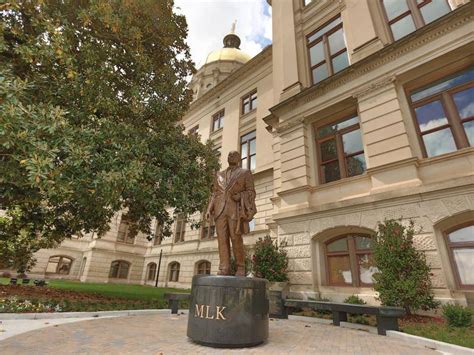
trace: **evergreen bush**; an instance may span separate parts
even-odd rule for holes
[[[343,301],[343,303],[354,304],[363,305],[367,303],[362,299],[356,295],[352,295],[348,297]]]
[[[436,308],[439,303],[434,300],[430,275],[430,268],[426,261],[424,253],[416,249],[413,244],[413,237],[415,233],[414,222],[410,221],[407,227],[403,226],[399,221],[391,219],[378,224],[377,233],[373,245],[374,260],[379,272],[374,275],[374,288],[379,294],[379,299],[383,305],[403,307],[409,315],[418,309],[427,310]]]
[[[464,327],[469,328],[472,324],[472,317],[473,313],[471,309],[455,304],[445,304],[442,308],[443,312],[443,316],[446,320],[449,326],[454,327]]]
[[[254,273],[256,277],[264,278],[271,282],[281,282],[288,281],[288,257],[286,251],[280,247],[285,245],[278,245],[276,241],[272,241],[271,237],[267,235],[262,239],[261,237],[256,243],[255,248],[255,252],[252,258],[252,264]]]

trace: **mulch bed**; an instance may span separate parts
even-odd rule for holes
[[[98,294],[85,292],[81,292],[59,289],[48,287],[43,287],[24,285],[0,285],[0,298],[7,298],[15,296],[15,297],[27,299],[50,300],[62,301],[66,299],[70,301],[82,301],[80,302],[89,301],[87,302],[96,301],[104,302],[111,301],[129,301],[123,298],[109,297]]]
[[[399,323],[402,328],[406,325],[415,324],[445,324],[445,320],[443,318],[434,316],[411,315],[410,315],[408,315],[400,319]]]

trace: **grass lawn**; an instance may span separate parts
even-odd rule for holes
[[[49,286],[55,288],[83,292],[88,292],[110,297],[119,297],[137,300],[144,300],[163,299],[164,293],[169,292],[190,293],[190,290],[177,289],[171,288],[165,288],[140,285],[124,284],[98,283],[84,283],[75,281],[63,280],[47,280]]]
[[[82,283],[77,281],[63,280],[47,280],[49,286],[39,287],[31,285],[4,286],[10,282],[8,278],[0,278],[0,298],[5,300],[0,307],[0,312],[42,312],[65,311],[87,311],[166,308],[168,303],[164,300],[164,293],[169,292],[189,293],[190,290],[167,288],[157,288],[149,286],[126,284],[98,283]],[[182,308],[186,307],[186,302],[181,302]]]
[[[428,338],[458,345],[474,349],[474,328],[451,328],[445,324],[429,323],[411,323],[409,324],[402,325],[401,329],[405,333]]]

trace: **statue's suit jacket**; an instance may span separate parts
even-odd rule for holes
[[[236,194],[241,194],[246,192],[254,196],[255,196],[253,177],[249,170],[240,168],[236,168],[230,173],[228,173],[229,169],[216,173],[209,209],[212,213],[213,217],[216,219],[226,210],[226,214],[232,218],[230,219],[239,219],[239,203],[233,200],[232,196]]]

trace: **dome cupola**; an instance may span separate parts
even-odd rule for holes
[[[240,49],[241,40],[235,33],[236,20],[232,25],[231,31],[223,39],[223,48],[212,51],[207,57],[203,65],[198,70],[193,77],[190,83],[190,86],[193,92],[193,100],[196,100],[200,96],[226,78],[234,71],[239,68],[251,59],[251,56],[241,50]]]

